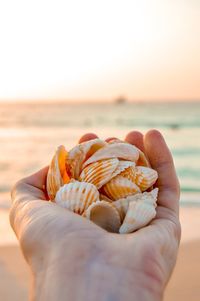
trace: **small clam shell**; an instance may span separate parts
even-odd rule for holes
[[[70,166],[69,171],[70,174],[72,178],[78,179],[81,172],[83,162],[86,160],[91,156],[97,151],[101,148],[107,145],[108,144],[104,141],[100,139],[95,139],[79,144],[73,148],[69,151],[69,155],[67,158],[67,165]]]
[[[105,201],[111,203],[114,201],[112,200],[106,196],[102,194],[100,194],[100,199],[101,201]]]
[[[99,201],[95,203],[94,203],[88,207],[88,208],[83,214],[83,216],[92,221],[104,229],[110,232],[118,233],[121,225],[120,215],[119,215],[118,211],[112,204],[105,201]]]
[[[118,165],[115,171],[113,172],[112,177],[114,177],[126,170],[130,167],[135,167],[135,163],[131,161],[126,161],[120,160]]]
[[[76,213],[81,214],[93,203],[98,201],[99,199],[99,193],[97,189],[94,185],[90,183],[74,181],[61,187],[57,193],[55,198],[55,202],[59,205]]]
[[[114,201],[128,196],[129,195],[131,195],[140,192],[140,189],[136,184],[125,178],[120,175],[118,175],[112,179],[106,184],[102,187],[104,194]]]
[[[126,178],[132,182],[135,183],[135,167],[133,166],[131,166],[129,167],[123,171],[120,175]]]
[[[129,203],[127,212],[122,225],[121,226],[119,231],[121,234],[134,232],[135,231],[147,225],[156,215],[156,201],[158,192],[157,188],[150,192],[144,192],[140,197],[142,198],[137,201],[130,201]]]
[[[119,160],[116,158],[113,158],[105,160],[95,162],[90,164],[85,168],[83,170],[80,176],[80,180],[94,184],[97,188],[98,189],[100,188],[111,179],[113,173],[116,169],[119,163]]]
[[[122,220],[123,220],[127,212],[129,205],[130,202],[136,202],[140,201],[149,203],[155,207],[156,207],[156,204],[158,192],[158,188],[156,188],[149,192],[138,193],[133,195],[131,195],[113,202],[112,205],[116,207],[114,208],[117,208],[120,214]]]
[[[140,187],[141,191],[144,191],[151,187],[157,180],[158,178],[158,173],[154,169],[147,167],[141,166],[137,166],[135,169],[135,183]]]
[[[62,146],[59,146],[50,164],[47,176],[47,192],[50,199],[50,200],[54,200],[56,193],[62,185],[69,182],[70,180],[66,170],[65,161],[68,154],[64,146],[60,145]]]
[[[100,160],[112,158],[117,158],[131,161],[135,162],[138,160],[139,156],[139,150],[134,146],[130,144],[124,143],[111,143],[113,144],[108,144],[97,151],[83,164],[83,168],[85,168],[87,165]]]

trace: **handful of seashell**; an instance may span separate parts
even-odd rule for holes
[[[133,232],[147,225],[156,216],[156,204],[158,192],[158,188],[152,188],[158,177],[157,172],[151,168],[149,163],[143,152],[133,145],[117,139],[114,139],[108,142],[100,139],[95,139],[77,145],[68,152],[64,146],[59,146],[51,162],[47,177],[47,191],[50,201],[54,202],[60,206],[67,209],[88,219],[108,231],[121,234]]]

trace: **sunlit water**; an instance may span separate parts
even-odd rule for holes
[[[157,128],[162,131],[174,156],[175,163],[180,180],[182,193],[181,200],[182,205],[196,205],[200,204],[200,103],[178,103],[174,104],[164,103],[159,104],[153,103],[143,104],[139,103],[116,104],[78,104],[53,103],[49,104],[0,104],[0,207],[9,207],[10,203],[9,191],[14,182],[22,177],[26,176],[49,163],[57,145],[63,144],[69,149],[76,143],[81,134],[90,131],[96,132],[101,138],[105,138],[109,136],[116,136],[123,138],[128,131],[135,129],[145,132],[150,128]]]

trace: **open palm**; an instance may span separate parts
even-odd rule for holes
[[[73,262],[75,266],[82,266],[86,262],[93,262],[95,258],[98,269],[103,269],[101,273],[117,286],[120,280],[121,288],[116,297],[122,296],[123,300],[133,300],[133,291],[139,287],[144,289],[143,294],[147,291],[153,294],[152,300],[157,300],[154,296],[162,297],[163,291],[175,265],[180,237],[180,226],[178,217],[179,187],[171,155],[159,131],[151,130],[144,136],[138,132],[132,132],[127,135],[126,141],[135,145],[145,152],[148,157],[153,168],[158,171],[159,179],[157,185],[159,189],[158,205],[156,218],[146,227],[131,234],[122,235],[109,233],[91,222],[50,202],[47,202],[44,190],[48,168],[45,168],[33,175],[18,182],[12,192],[13,205],[10,214],[11,224],[20,242],[25,257],[34,273],[43,268],[43,262],[46,261],[48,266],[52,262],[48,257],[59,257],[57,265],[65,265],[65,262]],[[81,138],[81,142],[96,138],[95,134],[88,134]],[[66,300],[61,296],[59,300]]]

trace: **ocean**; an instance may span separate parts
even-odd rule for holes
[[[9,192],[13,184],[18,180],[36,171],[49,163],[57,146],[63,144],[69,149],[76,144],[80,136],[87,132],[96,132],[102,139],[111,136],[116,136],[122,139],[131,129],[139,130],[144,133],[149,129],[156,128],[162,132],[173,154],[175,163],[181,186],[181,206],[196,206],[200,205],[200,103],[196,102],[170,103],[165,102],[159,103],[154,102],[142,103],[144,102],[119,104],[113,103],[68,103],[62,102],[38,103],[0,103],[0,208],[9,208],[10,204],[10,196]]]

